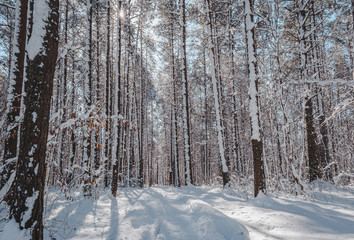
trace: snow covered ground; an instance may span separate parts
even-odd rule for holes
[[[74,240],[101,239],[126,239],[130,240],[149,239],[169,240],[180,239],[201,239],[205,240],[238,239],[251,239],[257,240],[264,239],[335,240],[354,239],[354,199],[353,188],[342,189],[333,187],[312,192],[311,197],[269,197],[261,195],[254,199],[233,190],[224,190],[220,188],[202,187],[185,187],[181,188],[167,187],[154,187],[145,189],[127,188],[119,189],[119,195],[115,200],[109,192],[101,192],[97,200],[83,199],[79,196],[74,196],[74,199],[82,199],[70,201],[54,192],[49,193],[45,219],[45,239],[70,239]],[[0,234],[0,240],[4,236]]]

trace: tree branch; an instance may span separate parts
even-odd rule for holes
[[[15,6],[12,6],[6,3],[1,3],[0,1],[0,6],[3,6],[11,9],[15,9]]]

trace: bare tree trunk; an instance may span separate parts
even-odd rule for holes
[[[116,197],[117,193],[118,183],[118,172],[119,156],[120,136],[121,126],[118,125],[118,117],[120,113],[121,105],[120,101],[121,95],[121,22],[122,20],[120,16],[120,12],[122,8],[122,2],[123,1],[119,0],[118,7],[118,19],[117,28],[118,32],[117,47],[117,55],[116,72],[115,87],[114,106],[113,113],[114,117],[113,124],[113,134],[112,157],[112,184],[111,189],[113,197]]]
[[[67,102],[67,75],[68,61],[67,54],[65,54],[63,63],[62,68],[63,68],[62,83],[64,83],[60,86],[61,88],[62,96],[60,100],[61,102],[62,113],[61,120],[61,124],[65,123],[67,119],[67,107],[68,109]],[[67,174],[64,175],[64,172],[67,173],[67,171],[64,171],[64,162],[67,158],[67,137],[67,132],[68,132],[66,127],[64,128],[60,127],[61,131],[60,140],[59,138],[60,144],[59,163],[61,176],[59,177],[62,179],[62,183],[64,183],[68,180],[67,178]],[[68,1],[66,1],[65,15],[64,32],[64,46],[66,46],[68,42],[68,12],[69,8]],[[66,163],[66,168],[67,166],[67,161]]]
[[[311,182],[319,178],[320,171],[319,170],[319,166],[318,151],[316,141],[317,137],[314,126],[313,107],[312,99],[309,95],[309,87],[307,82],[308,78],[308,73],[309,69],[308,65],[309,50],[308,37],[308,30],[306,26],[306,21],[308,18],[309,10],[308,1],[301,0],[298,7],[301,11],[298,12],[298,18],[299,26],[298,30],[300,45],[300,77],[303,82],[304,80],[305,92],[305,108],[304,110],[306,127],[307,141],[307,147],[309,162],[309,178]]]
[[[188,81],[187,74],[187,69],[186,46],[186,9],[185,0],[180,0],[180,15],[181,37],[181,51],[182,65],[181,69],[182,81],[182,85],[183,107],[183,120],[184,138],[185,172],[185,177],[186,185],[190,185],[193,184],[192,170],[191,160],[192,162],[191,153],[191,139],[190,122],[189,99]]]
[[[145,82],[143,72],[143,54],[142,50],[143,46],[143,40],[142,35],[143,29],[141,29],[140,34],[140,101],[139,114],[140,112],[139,120],[140,118],[139,125],[139,136],[140,134],[139,143],[139,155],[140,153],[139,160],[139,170],[140,188],[144,187],[144,153],[143,155],[144,149],[144,130],[145,124],[144,126],[145,112],[145,96],[144,91],[145,93]]]
[[[204,142],[205,140],[204,147],[204,184],[207,184],[210,179],[210,160],[208,156],[209,145],[208,143],[209,139],[208,134],[208,116],[209,118],[208,109],[208,77],[206,69],[206,56],[205,51],[207,50],[203,50],[203,65],[204,85],[204,125],[205,129],[204,134]]]
[[[96,5],[96,44],[96,83],[95,94],[94,92],[95,98],[94,102],[95,104],[95,108],[94,112],[95,114],[93,119],[94,123],[93,131],[94,137],[93,147],[94,151],[93,164],[93,183],[97,188],[98,184],[97,182],[101,175],[100,169],[101,163],[101,145],[100,130],[101,126],[100,125],[101,105],[101,88],[100,84],[101,80],[100,74],[101,70],[100,61],[100,40],[101,42],[100,35],[100,4],[97,0]]]
[[[254,196],[256,197],[261,190],[264,194],[266,190],[266,186],[264,170],[264,165],[262,157],[263,151],[263,144],[261,138],[259,114],[258,91],[258,71],[256,51],[255,24],[253,18],[253,12],[254,0],[245,0],[244,3],[246,16],[245,17],[246,44],[247,48],[248,74],[250,85],[249,96],[250,94],[250,109],[251,129],[252,137],[251,135],[253,157],[254,171]]]
[[[85,96],[87,107],[87,111],[92,111],[92,92],[93,94],[92,85],[92,60],[93,62],[92,55],[93,50],[92,47],[92,31],[93,19],[92,21],[93,13],[92,0],[87,0],[87,23],[88,27],[87,32],[87,40],[86,44],[87,56],[87,73],[85,81]],[[84,180],[83,178],[84,184],[83,191],[85,197],[92,197],[92,178],[92,136],[93,122],[91,118],[87,120],[87,125],[85,130],[84,151],[83,159],[84,169]],[[87,116],[91,116],[91,112],[90,114]]]
[[[44,191],[46,176],[46,169],[45,162],[49,122],[50,104],[53,88],[53,81],[56,64],[58,47],[59,3],[59,1],[54,0],[49,3],[43,0],[36,0],[30,8],[30,35],[26,49],[27,54],[26,63],[24,87],[25,96],[23,100],[24,114],[23,113],[24,120],[21,124],[18,163],[16,169],[16,175],[12,187],[13,191],[10,191],[6,198],[7,203],[10,207],[10,216],[14,218],[19,224],[20,228],[31,229],[32,239],[43,239],[43,225],[42,218],[44,199]],[[34,12],[43,18],[34,18]],[[39,47],[38,41],[43,41]],[[41,26],[46,30],[42,31]]]
[[[317,151],[316,136],[313,119],[313,107],[311,97],[310,99],[306,98],[305,107],[305,118],[306,126],[308,150],[309,164],[309,171],[310,181],[313,181],[318,179],[320,174],[319,169],[318,155]]]
[[[217,60],[215,55],[216,55],[214,45],[215,47],[215,43],[213,40],[213,31],[212,18],[212,14],[210,10],[210,4],[209,0],[206,0],[206,12],[208,20],[208,26],[207,26],[209,38],[209,54],[210,70],[212,74],[212,78],[214,98],[216,118],[216,122],[218,138],[219,155],[221,163],[223,183],[223,187],[228,186],[230,179],[229,174],[229,170],[227,165],[227,161],[225,153],[224,137],[222,124],[221,119],[222,112],[220,105],[221,100],[220,97],[221,96],[220,89],[217,84],[216,73],[217,70],[215,64]]]
[[[323,106],[322,92],[322,88],[317,82],[316,90],[317,100],[317,104],[319,115],[318,120],[319,118],[319,125],[321,137],[319,140],[319,147],[320,147],[318,155],[321,168],[325,168],[330,162],[329,147],[329,139],[327,127],[325,120],[326,119]],[[318,43],[317,35],[318,27],[316,21],[316,17],[318,14],[322,14],[322,10],[320,13],[316,13],[317,11],[315,4],[315,1],[311,0],[310,2],[311,18],[311,38],[313,69],[313,76],[315,76],[315,80],[318,82],[322,80],[321,64],[320,59],[320,51],[321,49]],[[324,174],[327,179],[332,180],[332,176],[330,175],[330,171],[325,171]],[[322,175],[322,173],[319,174]]]
[[[13,42],[12,44],[14,49],[10,69],[10,83],[8,95],[7,112],[7,136],[5,139],[5,145],[3,162],[5,166],[2,171],[2,175],[0,185],[0,189],[5,185],[10,178],[16,166],[17,157],[18,135],[19,127],[21,102],[23,83],[23,79],[25,55],[27,23],[28,0],[18,0],[16,3],[15,30]]]
[[[110,0],[108,0],[107,3],[107,18],[106,41],[106,70],[105,97],[105,112],[106,116],[105,127],[106,137],[105,144],[104,165],[105,177],[104,181],[105,187],[109,187],[109,171],[111,162],[110,158],[112,157],[111,154],[111,146],[110,139],[111,135],[110,132],[111,126],[111,122],[110,115],[111,117],[110,106],[110,99],[111,69],[111,57],[110,53],[111,49],[110,45],[111,29],[111,11]]]
[[[352,46],[350,50],[351,59],[353,59],[352,62],[352,67],[351,65],[352,71],[352,77],[354,80],[354,0],[351,0],[351,5],[352,21],[352,26],[353,30],[352,35],[352,44],[351,44]]]

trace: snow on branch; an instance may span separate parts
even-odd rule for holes
[[[10,5],[6,3],[0,3],[0,6],[12,9],[15,9],[15,6]]]

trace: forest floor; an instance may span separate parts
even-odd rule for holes
[[[240,192],[230,189],[226,190],[214,187],[186,187],[178,188],[157,186],[143,189],[133,188],[120,188],[117,198],[113,198],[109,191],[101,191],[96,200],[83,198],[78,193],[71,201],[54,191],[50,191],[47,201],[45,220],[45,239],[69,239],[73,240],[106,239],[150,240],[155,239],[164,240],[195,240],[248,239],[257,240],[266,239],[315,240],[354,239],[354,187],[344,188],[335,187],[313,190],[309,196],[273,196],[269,197],[261,194],[256,198],[251,198],[249,193]],[[6,239],[6,232],[11,233],[11,228],[0,233],[0,239]]]

